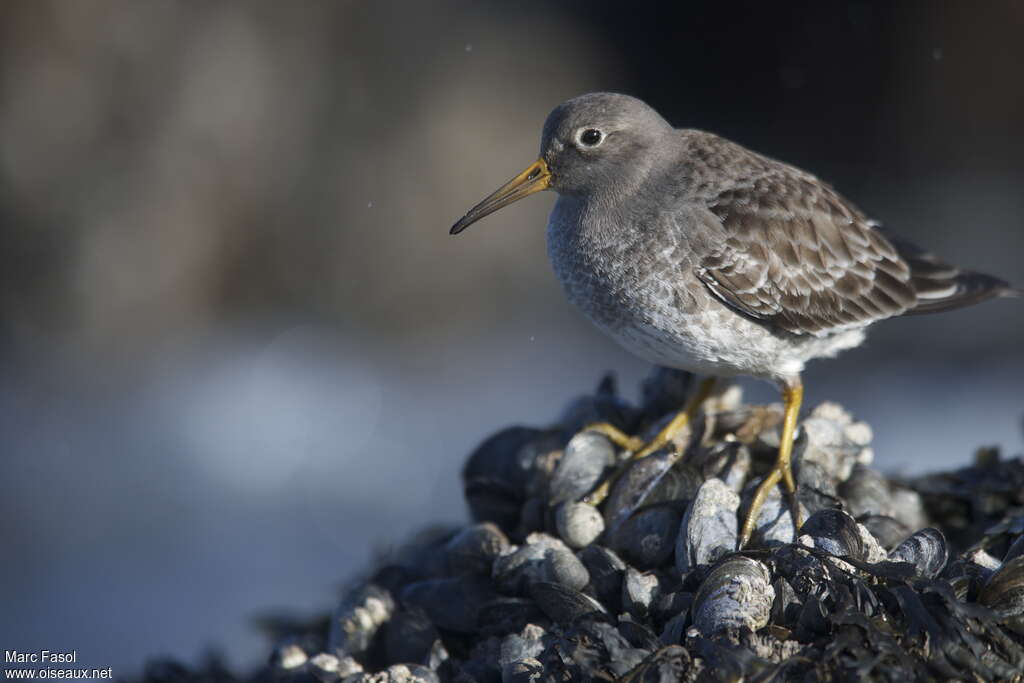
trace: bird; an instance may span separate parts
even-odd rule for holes
[[[449,229],[452,235],[515,201],[547,189],[558,194],[547,225],[547,250],[554,271],[569,300],[625,349],[653,364],[689,371],[707,378],[678,414],[647,445],[607,424],[593,426],[640,458],[661,449],[692,420],[720,377],[748,376],[772,382],[781,389],[784,413],[777,460],[754,494],[737,539],[740,549],[749,542],[761,505],[780,480],[787,494],[795,530],[801,527],[791,456],[803,395],[802,374],[809,360],[831,357],[862,344],[867,327],[891,317],[944,311],[1021,293],[997,277],[956,267],[893,235],[817,176],[706,131],[674,127],[651,106],[629,95],[599,92],[581,95],[556,106],[543,125],[539,159],[468,211]],[[607,492],[607,483],[588,499],[598,505]]]

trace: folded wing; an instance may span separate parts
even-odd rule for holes
[[[784,167],[719,194],[707,207],[721,224],[725,238],[700,261],[696,274],[716,297],[748,316],[796,335],[824,336],[908,312],[920,304],[912,269],[896,247],[870,221],[829,187],[810,176]]]

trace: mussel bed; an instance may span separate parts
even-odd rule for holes
[[[305,623],[268,619],[263,623],[277,640],[268,663],[253,679],[319,683],[601,681],[1023,680],[1024,659],[1024,460],[981,449],[963,469],[907,479],[888,477],[871,468],[871,430],[834,403],[820,405],[803,416],[793,455],[803,526],[794,530],[787,498],[777,492],[764,504],[751,544],[736,552],[737,530],[757,485],[774,460],[782,408],[744,404],[736,386],[708,398],[701,415],[671,448],[627,464],[600,509],[584,500],[589,491],[626,462],[626,453],[586,425],[605,421],[628,433],[651,437],[683,401],[692,377],[660,368],[645,381],[639,406],[622,399],[607,377],[594,394],[575,399],[550,428],[510,427],[490,436],[469,457],[462,476],[471,522],[458,528],[430,528],[390,553],[350,588],[331,613]],[[239,680],[215,664],[196,671],[169,662],[152,662],[146,680]]]

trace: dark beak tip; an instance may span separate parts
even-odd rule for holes
[[[463,231],[466,227],[461,220],[453,225],[450,229],[449,234],[452,235],[457,235]]]

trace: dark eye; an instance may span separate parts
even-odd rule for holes
[[[598,129],[587,129],[580,134],[580,141],[583,145],[591,147],[598,145],[603,140],[603,135]]]

